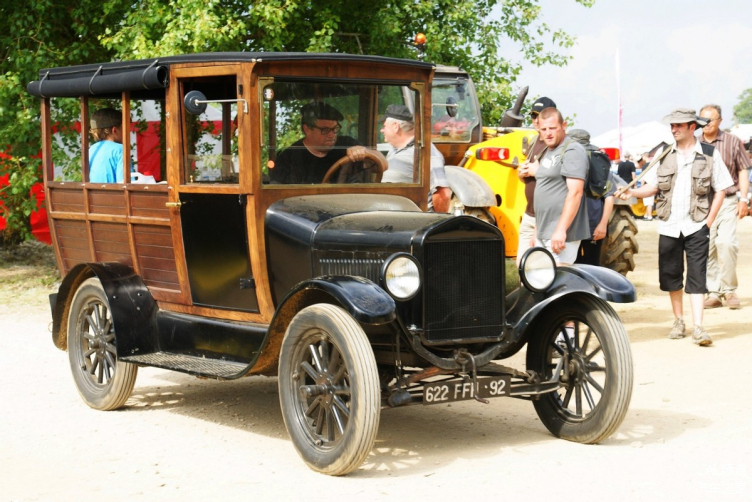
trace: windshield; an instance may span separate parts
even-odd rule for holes
[[[452,142],[470,142],[472,131],[479,123],[474,87],[469,79],[460,77],[458,78],[434,78],[432,89],[432,141],[441,143]]]
[[[421,124],[413,120],[413,105],[418,99],[418,93],[408,85],[343,82],[261,78],[260,83],[264,131],[261,155],[265,185],[340,183],[380,183],[394,180],[394,176],[384,176],[389,167],[386,157],[394,147],[383,134],[385,113],[390,105],[401,105],[405,110],[402,127],[415,133]],[[415,184],[420,182],[419,155],[421,149],[414,149],[410,141],[406,146],[410,158],[409,173],[396,182]]]

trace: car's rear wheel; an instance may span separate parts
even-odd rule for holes
[[[137,366],[118,360],[116,339],[112,317],[108,301],[100,281],[96,278],[89,278],[80,285],[72,300],[68,321],[68,352],[72,374],[80,395],[87,405],[98,410],[112,410],[122,407],[130,396],[134,386],[138,370]]]
[[[342,308],[327,304],[317,304],[303,309],[291,321],[281,347],[279,366],[279,391],[283,417],[294,446],[307,465],[317,471],[331,475],[343,475],[359,468],[371,450],[377,434],[380,416],[380,392],[377,366],[369,341],[359,324]]]
[[[553,378],[558,366],[563,367],[557,372],[563,385],[555,392],[542,395],[534,403],[537,414],[550,432],[560,438],[583,443],[596,443],[605,439],[615,432],[624,419],[630,402],[633,382],[633,373],[631,351],[627,334],[617,315],[608,303],[596,297],[584,295],[558,302],[541,315],[528,347],[527,368],[537,372],[545,381]]]

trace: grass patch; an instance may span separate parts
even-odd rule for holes
[[[17,245],[9,246],[0,244],[0,304],[6,308],[17,309],[34,309],[48,305],[48,295],[57,291],[60,281],[60,276],[55,262],[54,251],[52,247],[35,241],[30,241]]]

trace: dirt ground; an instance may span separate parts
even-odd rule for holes
[[[231,382],[210,381],[152,368],[141,368],[133,396],[122,411],[100,412],[87,408],[79,398],[70,375],[67,356],[53,346],[49,332],[48,278],[30,277],[35,289],[29,293],[4,287],[0,269],[0,364],[5,376],[0,387],[0,501],[61,501],[86,499],[191,501],[218,500],[300,500],[312,497],[366,500],[433,500],[537,497],[618,500],[748,500],[752,485],[752,401],[741,393],[745,382],[752,381],[752,365],[745,362],[752,353],[752,282],[752,217],[740,224],[741,253],[738,266],[742,310],[707,310],[705,324],[715,343],[709,348],[696,347],[689,339],[667,340],[672,321],[668,296],[657,287],[657,240],[654,223],[640,221],[638,269],[629,275],[639,291],[637,303],[616,306],[631,338],[635,369],[635,384],[630,410],[618,432],[600,445],[587,446],[556,439],[541,425],[530,402],[500,398],[487,405],[471,402],[384,410],[377,442],[365,465],[347,477],[333,478],[314,473],[300,461],[289,440],[280,415],[276,379],[255,377]],[[691,326],[688,301],[685,318]],[[523,367],[518,354],[514,366]]]

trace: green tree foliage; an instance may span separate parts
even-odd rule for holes
[[[752,87],[744,91],[739,97],[739,103],[733,107],[735,123],[746,124],[752,124]]]
[[[0,149],[7,157],[0,164],[0,175],[9,174],[11,186],[0,191],[0,199],[5,207],[3,215],[6,219],[5,243],[31,238],[28,220],[29,212],[37,207],[30,199],[29,189],[40,177],[41,161],[39,157],[41,141],[39,100],[26,92],[26,83],[38,79],[38,71],[42,68],[113,59],[116,53],[102,45],[98,38],[107,25],[116,25],[125,10],[105,12],[100,2],[85,0],[74,2],[62,2],[50,0],[36,0],[32,2],[5,2],[0,11],[0,49],[2,56],[0,63]]]
[[[520,71],[523,60],[537,64],[565,65],[568,59],[559,52],[572,46],[573,37],[542,22],[541,0],[135,0],[124,2],[34,0],[28,3],[7,1],[0,11],[0,48],[3,52],[0,75],[0,133],[6,153],[25,162],[40,163],[34,157],[40,149],[39,102],[25,92],[25,84],[37,78],[40,68],[125,59],[132,59],[211,51],[253,51],[342,52],[412,58],[419,57],[411,42],[416,32],[427,34],[426,61],[462,67],[470,73],[479,91],[484,123],[498,123],[503,112],[514,100],[513,85]],[[515,46],[520,61],[513,61],[502,56],[499,49]],[[595,0],[573,0],[589,7]]]

